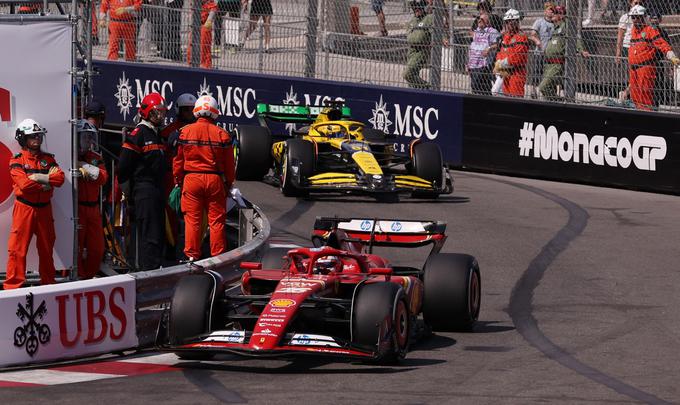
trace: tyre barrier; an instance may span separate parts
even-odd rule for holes
[[[181,277],[198,268],[209,269],[220,273],[228,281],[237,281],[241,275],[239,262],[260,256],[270,235],[271,229],[267,218],[256,205],[241,209],[242,220],[239,232],[248,236],[241,246],[217,256],[208,258],[189,264],[183,264],[155,270],[52,285],[30,287],[0,292],[0,358],[0,368],[16,367],[81,358],[132,349],[149,347],[155,344],[163,309],[169,305],[176,284]]]

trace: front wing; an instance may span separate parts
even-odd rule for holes
[[[321,192],[354,191],[369,193],[425,192],[436,194],[449,194],[453,192],[453,183],[447,170],[443,168],[444,184],[439,188],[432,182],[413,175],[400,174],[369,175],[338,172],[328,172],[316,174],[307,178],[293,178],[293,182],[297,188]]]
[[[204,336],[200,336],[191,342],[176,346],[164,346],[163,350],[179,353],[186,352],[230,353],[244,356],[259,357],[277,357],[301,355],[315,355],[362,359],[367,360],[376,359],[384,351],[389,350],[388,344],[384,342],[373,347],[366,347],[354,344],[329,336],[314,334],[294,334],[290,333],[283,337],[280,345],[272,349],[261,349],[251,343],[245,343],[250,337],[250,332],[242,331],[216,331]]]

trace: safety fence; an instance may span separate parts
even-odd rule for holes
[[[472,29],[480,12],[486,12],[477,1],[422,0],[432,25],[427,46],[422,46],[426,60],[421,63],[409,58],[409,25],[415,13],[404,0],[364,0],[360,1],[310,0],[217,0],[213,22],[206,20],[208,7],[195,7],[191,0],[144,1],[141,10],[124,17],[134,23],[115,24],[119,17],[107,15],[102,21],[100,4],[95,5],[93,32],[93,55],[95,59],[129,59],[137,62],[201,67],[223,70],[305,77],[402,87],[426,87],[452,92],[473,92],[469,70]],[[502,16],[509,7],[517,8],[522,14],[521,29],[530,37],[526,84],[523,97],[550,101],[592,104],[631,108],[627,57],[631,21],[626,13],[635,0],[628,3],[622,0],[555,0],[554,5],[568,6],[564,18],[553,16],[542,0],[498,0],[489,13],[491,25],[503,31]],[[650,108],[677,113],[677,92],[680,88],[680,72],[668,62],[662,52],[659,57],[655,80],[644,85],[653,87],[654,97]],[[679,1],[662,0],[648,4],[647,23],[658,25],[670,45],[678,50],[680,28]],[[561,20],[564,43],[562,57],[551,57],[554,66],[545,67],[548,61],[545,47],[555,40],[548,32],[547,20],[556,23]],[[125,37],[134,37],[135,53],[125,53]],[[428,84],[420,84],[413,74],[405,73],[410,64]],[[483,78],[483,91],[496,78],[488,72]],[[120,46],[111,48],[111,35],[114,31]],[[494,60],[491,50],[488,62]],[[267,6],[271,2],[271,16]]]
[[[21,366],[38,363],[53,362],[151,346],[156,343],[163,313],[169,306],[175,285],[180,278],[192,271],[212,270],[221,274],[227,283],[237,281],[241,275],[240,262],[259,256],[265,247],[271,231],[267,218],[257,206],[241,209],[244,220],[241,228],[248,236],[248,240],[238,247],[220,255],[195,262],[161,269],[82,281],[19,289],[0,292],[0,318],[4,332],[0,334],[0,344],[4,349],[0,357],[0,367]]]

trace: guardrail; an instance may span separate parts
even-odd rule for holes
[[[147,347],[154,344],[162,311],[170,302],[176,282],[191,271],[190,265],[180,265],[156,270],[59,284],[24,288],[0,292],[0,348],[0,368],[12,367],[86,357],[130,349]],[[252,208],[241,209],[241,217],[247,221],[248,233],[253,236],[237,248],[220,255],[195,262],[192,266],[198,266],[219,272],[226,280],[235,281],[240,277],[239,263],[261,253],[271,232],[267,218],[259,208],[253,204]]]

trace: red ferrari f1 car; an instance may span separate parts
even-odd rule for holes
[[[425,331],[472,330],[480,311],[481,285],[480,272],[476,258],[465,254],[439,253],[446,239],[446,223],[433,221],[407,221],[388,219],[317,218],[312,237],[315,247],[287,250],[272,247],[263,257],[261,262],[242,262],[241,294],[229,295],[219,273],[200,270],[181,279],[174,294],[168,316],[166,349],[176,352],[181,358],[204,359],[223,352],[257,356],[304,354],[334,355],[389,363],[405,356],[411,342]],[[374,246],[417,247],[432,244],[432,249],[422,269],[393,265],[388,259],[371,253]]]

